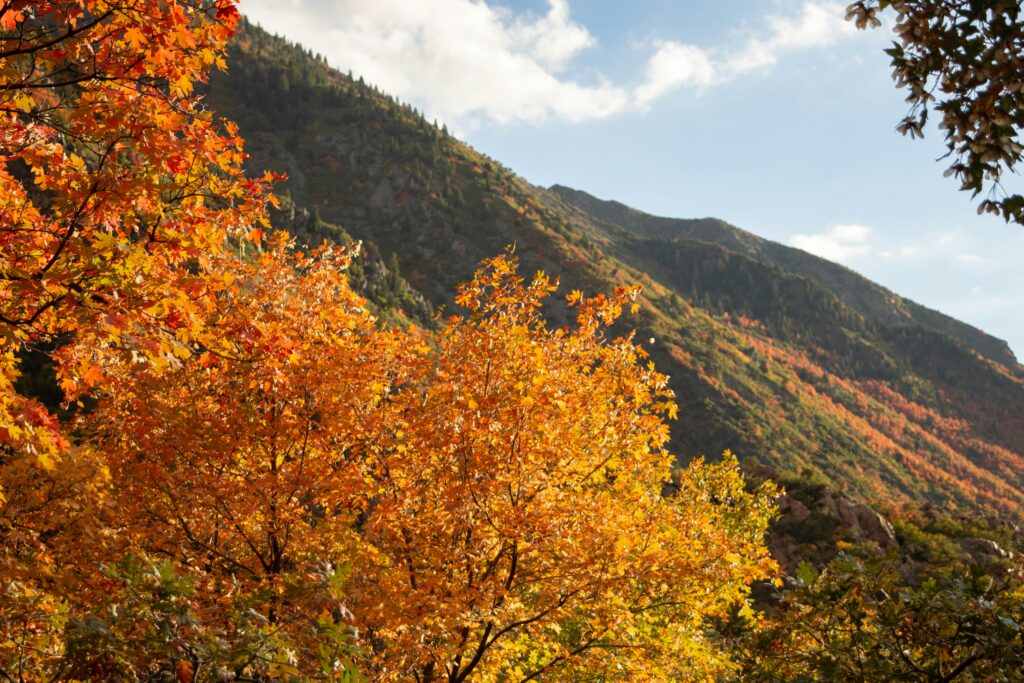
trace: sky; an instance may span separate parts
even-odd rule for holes
[[[1019,358],[1024,359],[1024,228],[976,214],[976,205],[944,172],[942,132],[931,128],[923,141],[901,137],[894,128],[908,108],[892,81],[885,49],[892,39],[887,27],[862,33],[843,20],[845,3],[823,0],[241,0],[241,10],[260,25],[324,55],[332,66],[361,77],[416,107],[470,144],[537,185],[563,184],[658,215],[686,218],[715,216],[761,236],[806,250],[843,264],[906,297],[970,323],[1009,342]]]

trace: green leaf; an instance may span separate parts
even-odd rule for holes
[[[797,579],[803,584],[809,586],[815,583],[818,576],[818,571],[813,565],[805,561],[799,563],[796,574],[797,574]]]

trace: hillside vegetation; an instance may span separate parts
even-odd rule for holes
[[[601,291],[637,283],[643,286],[642,309],[622,324],[635,327],[658,366],[669,375],[682,411],[672,433],[672,447],[683,460],[732,448],[745,462],[765,464],[784,474],[821,476],[833,485],[892,509],[911,503],[955,504],[1019,518],[1024,514],[1024,374],[1006,344],[970,326],[902,298],[843,267],[760,238],[715,219],[685,220],[659,218],[564,187],[538,188],[426,121],[419,113],[361,81],[332,70],[322,59],[250,25],[231,45],[231,72],[212,77],[208,106],[239,123],[254,172],[271,167],[289,174],[281,189],[293,207],[316,212],[319,221],[373,245],[433,307],[449,304],[454,284],[469,277],[478,262],[513,244],[524,268],[560,274],[563,290]],[[276,216],[279,225],[290,225],[287,213]]]

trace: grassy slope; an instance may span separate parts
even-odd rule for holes
[[[807,257],[712,220],[674,222],[672,228],[691,223],[692,233],[637,228],[645,216],[632,211],[634,223],[561,192],[537,188],[423,120],[417,113],[368,86],[328,69],[322,61],[257,29],[247,29],[234,45],[229,74],[212,79],[208,101],[213,109],[239,123],[257,170],[270,167],[290,174],[285,189],[297,206],[309,208],[357,238],[374,241],[384,259],[395,253],[405,278],[435,306],[448,303],[455,284],[469,276],[479,261],[514,243],[525,270],[541,269],[561,275],[565,289],[603,290],[637,281],[645,286],[643,309],[626,324],[636,327],[661,369],[671,375],[682,411],[673,444],[682,458],[729,449],[784,472],[816,471],[838,486],[887,505],[924,501],[951,503],[1024,517],[1024,385],[1017,365],[1001,343],[961,323],[901,300],[846,270]]]

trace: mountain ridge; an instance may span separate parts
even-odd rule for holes
[[[603,291],[635,283],[642,284],[641,311],[625,319],[622,330],[635,329],[660,369],[670,375],[683,418],[672,428],[672,448],[682,461],[731,448],[746,460],[798,476],[809,473],[886,508],[925,503],[956,506],[1024,519],[1024,384],[1017,361],[1000,353],[998,343],[982,350],[939,328],[950,323],[910,309],[909,324],[893,324],[864,312],[817,279],[779,259],[757,254],[757,243],[737,232],[732,248],[710,240],[641,234],[577,205],[557,191],[536,187],[427,122],[422,115],[369,85],[333,70],[302,48],[247,25],[231,47],[229,74],[212,77],[206,101],[214,110],[238,122],[256,174],[269,167],[290,174],[282,189],[290,204],[315,213],[325,227],[314,236],[369,241],[385,261],[392,257],[406,280],[433,307],[451,305],[455,284],[469,277],[479,262],[514,244],[524,270],[543,270],[560,276],[565,289]],[[567,320],[565,306],[555,303],[550,315]],[[275,224],[296,231],[293,221],[278,215]],[[705,230],[737,229],[715,220]]]
[[[547,189],[603,219],[647,236],[674,239],[685,238],[711,242],[787,268],[812,279],[835,292],[850,306],[870,317],[877,317],[881,322],[900,323],[907,319],[959,339],[987,358],[1014,368],[1021,374],[1024,370],[1007,342],[950,316],[912,301],[876,283],[845,266],[802,250],[766,239],[713,217],[690,219],[656,216],[614,200],[602,200],[582,190],[556,184]],[[859,296],[850,291],[858,287],[867,290]]]

